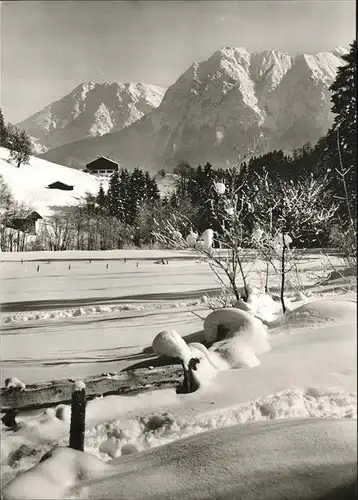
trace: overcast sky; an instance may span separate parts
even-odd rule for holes
[[[336,45],[348,45],[355,36],[355,2],[342,0],[303,0],[247,1],[202,0],[122,1],[27,1],[1,1],[1,103],[5,119],[14,123],[24,119],[53,101],[61,98],[84,81],[126,82],[130,81],[150,83],[168,86],[195,60],[202,61],[223,46],[243,46],[249,51],[275,49],[292,54],[332,50]]]

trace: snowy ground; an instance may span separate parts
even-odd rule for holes
[[[193,312],[203,317],[208,313],[199,300],[203,294],[218,295],[218,282],[206,263],[199,263],[190,252],[124,250],[107,252],[77,252],[3,253],[0,259],[2,312],[0,318],[2,325],[2,379],[15,375],[26,383],[72,376],[86,376],[99,373],[120,370],[148,358],[148,353],[143,351],[161,329],[175,329],[182,335],[190,335],[202,329],[202,321]],[[321,266],[321,256],[317,253],[308,256],[302,263],[307,287],[313,283],[307,272],[318,273]],[[323,287],[313,287],[314,296],[331,296],[334,292],[335,286],[333,282]],[[255,272],[251,274],[251,282],[260,286],[260,270],[264,267],[262,263],[256,263]],[[170,261],[169,265],[156,264],[161,256]],[[253,267],[250,261],[245,268]],[[340,283],[338,292],[343,293]],[[338,267],[340,262],[332,260]]]
[[[195,259],[170,260],[169,265],[154,264],[158,254],[151,254],[152,260],[144,260],[148,255],[133,252],[106,254],[106,261],[101,254],[84,255],[76,262],[68,255],[54,254],[44,255],[37,273],[38,262],[21,261],[26,255],[6,254],[1,264],[2,286],[2,302],[6,304],[6,311],[2,312],[2,380],[8,376],[16,376],[28,382],[114,371],[139,364],[148,366],[154,361],[148,349],[159,330],[174,329],[184,337],[197,332],[197,341],[204,324],[191,310],[205,317],[209,312],[200,301],[203,291],[215,291],[218,285],[204,262],[199,264]],[[111,396],[94,400],[88,404],[85,450],[106,461],[134,450],[147,450],[206,431],[259,420],[286,419],[301,417],[332,417],[347,419],[356,418],[356,294],[348,289],[348,279],[332,279],[320,285],[313,286],[313,274],[318,280],[322,262],[317,252],[302,260],[303,284],[311,294],[308,300],[303,297],[292,303],[294,310],[282,324],[269,329],[271,351],[261,355],[261,366],[219,372],[211,384],[190,395],[177,395],[172,388],[129,397]],[[36,464],[44,453],[56,444],[68,444],[69,412],[68,407],[60,421],[52,412],[21,415],[22,428],[16,432],[3,429],[2,450],[2,472],[4,485],[16,474]],[[172,498],[170,492],[178,494],[178,484],[170,481],[170,469],[167,475],[157,479],[153,495],[141,496],[140,489],[128,490],[126,498]],[[117,479],[90,492],[92,498],[111,498],[110,491],[121,491]],[[190,461],[190,446],[183,451],[173,448],[161,448],[158,460],[171,453],[174,460]],[[251,282],[260,286],[260,264],[256,263]],[[119,480],[127,484],[133,474],[130,464]],[[347,442],[356,444],[342,432],[342,443],[336,446],[348,450]],[[149,475],[156,462],[155,455],[151,455],[145,469]],[[272,463],[280,464],[287,449],[276,456]],[[228,449],[230,438],[222,440],[223,449]],[[46,265],[46,258],[61,258]],[[142,476],[133,476],[132,484],[136,484]],[[170,252],[163,258],[180,257]],[[201,449],[206,437],[203,441],[193,443]],[[39,498],[39,490],[34,489],[35,498]],[[351,463],[356,460],[349,451]],[[61,309],[62,300],[69,300]],[[205,498],[193,495],[184,498]],[[337,267],[341,264],[332,258]],[[260,456],[259,446],[255,453]]]
[[[6,148],[0,148],[0,173],[3,177],[5,182],[9,186],[14,197],[17,201],[31,207],[38,212],[44,217],[50,215],[62,207],[77,205],[84,200],[85,193],[89,192],[93,194],[97,194],[101,183],[106,190],[108,183],[108,178],[94,176],[79,170],[73,169],[32,156],[31,155],[29,164],[23,165],[19,168],[8,162],[9,152]],[[160,192],[164,195],[171,194],[175,180],[171,175],[164,177],[159,177],[156,179]],[[64,191],[56,189],[47,189],[48,184],[58,181],[74,187],[73,191]]]
[[[19,168],[8,162],[9,152],[6,148],[0,148],[0,173],[11,190],[15,200],[28,206],[39,212],[42,217],[50,215],[58,208],[73,205],[78,205],[84,198],[86,191],[97,195],[100,182],[96,177],[84,172],[53,163],[31,156],[30,161],[28,165],[23,165]],[[73,191],[64,191],[56,189],[47,189],[48,184],[58,181],[73,186]]]

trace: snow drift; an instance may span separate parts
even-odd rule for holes
[[[283,323],[289,325],[297,325],[302,326],[310,324],[312,325],[324,322],[336,322],[356,319],[357,305],[354,301],[338,301],[330,299],[326,299],[324,300],[314,300],[306,302],[289,312],[283,318]]]
[[[267,329],[260,320],[254,317],[249,313],[239,309],[233,308],[224,308],[212,312],[206,318],[204,322],[204,331],[205,339],[210,342],[214,342],[210,350],[223,357],[232,368],[247,367],[252,367],[257,366],[261,363],[257,356],[265,353],[270,350]],[[220,327],[222,332],[220,335]]]
[[[355,311],[341,319],[301,328],[296,325],[285,325],[275,328],[270,339],[272,349],[263,356],[261,365],[254,369],[226,370],[207,365],[209,373],[214,373],[215,377],[203,376],[209,383],[193,394],[176,394],[175,389],[164,389],[133,396],[108,396],[90,401],[87,410],[85,449],[105,460],[122,453],[123,446],[130,445],[139,450],[143,450],[161,445],[183,437],[209,430],[254,420],[301,417],[329,417],[356,418],[356,336]],[[17,473],[37,463],[42,455],[56,444],[67,445],[70,420],[70,406],[62,405],[55,409],[33,414],[22,413],[17,417],[20,424],[18,431],[3,429],[1,446],[2,476],[4,484]],[[193,343],[186,345],[196,356],[200,356],[200,344]],[[336,314],[347,309],[348,301],[337,301]]]
[[[190,360],[194,360],[195,366],[191,371],[196,387],[202,387],[209,384],[217,371],[232,368],[254,367],[260,365],[260,361],[257,356],[270,350],[267,330],[261,321],[244,311],[232,308],[225,308],[214,311],[207,316],[204,322],[204,332],[205,340],[212,344],[208,350],[202,343],[196,342],[188,345],[176,331],[162,331],[154,339],[152,345],[154,351],[158,354],[181,360],[185,369],[188,370]],[[224,328],[224,335],[218,337],[219,328]]]
[[[192,499],[256,499],[259,491],[272,500],[309,499],[321,498],[333,493],[337,499],[349,493],[345,498],[355,498],[356,466],[356,425],[354,421],[330,419],[300,419],[256,423],[243,426],[236,426],[205,433],[145,452],[119,458],[106,465],[89,454],[63,448],[56,449],[35,468],[19,476],[5,487],[2,493],[3,500],[74,498],[159,500],[179,498]]]

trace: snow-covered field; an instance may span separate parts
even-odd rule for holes
[[[176,394],[175,389],[165,389],[133,396],[107,396],[88,403],[85,450],[106,462],[113,458],[109,472],[117,475],[89,485],[81,494],[91,498],[256,498],[270,480],[276,493],[263,498],[323,498],[324,494],[352,479],[355,468],[356,429],[348,420],[356,417],[356,292],[349,289],[350,277],[332,279],[318,285],[322,264],[320,254],[315,251],[301,262],[304,295],[291,294],[291,310],[284,320],[275,322],[267,329],[272,350],[259,356],[261,364],[257,367],[219,371],[210,383],[192,394]],[[203,294],[217,294],[218,284],[206,264],[179,252],[118,251],[83,254],[68,252],[41,255],[41,263],[31,254],[1,254],[2,298],[2,378],[16,376],[26,383],[120,370],[138,364],[149,367],[154,355],[147,349],[161,330],[176,330],[183,338],[195,333],[195,341],[203,340],[203,322],[195,313],[204,318],[210,312],[201,301]],[[21,427],[16,432],[3,428],[2,451],[2,476],[4,485],[17,473],[37,464],[44,453],[57,444],[68,445],[69,407],[57,411],[58,419],[52,410],[20,415]],[[102,462],[87,464],[92,455],[64,456],[61,450],[16,482],[3,498],[59,498],[65,495],[65,486],[74,486],[79,476],[87,480],[107,473]],[[264,266],[257,261],[249,281],[255,286],[260,286],[260,271]],[[303,417],[336,418],[320,422],[299,420],[296,429],[294,419]],[[253,421],[283,419],[281,427],[272,422],[262,427]],[[185,464],[190,464],[200,477],[194,488],[195,478]],[[161,256],[169,259],[169,266],[155,263]],[[331,261],[338,269],[342,264],[332,256]],[[46,484],[38,487],[39,473]],[[58,469],[62,471],[55,480],[53,475]],[[301,486],[288,487],[294,481]]]
[[[86,376],[100,372],[117,371],[148,358],[148,354],[143,351],[161,329],[175,329],[182,335],[190,335],[202,329],[202,321],[192,311],[203,317],[209,312],[199,301],[204,293],[218,295],[219,284],[205,262],[200,263],[187,251],[131,250],[102,252],[80,252],[2,253],[0,258],[2,311],[0,317],[2,328],[2,372],[4,377],[16,375],[26,383],[71,376]],[[307,272],[317,272],[321,265],[321,256],[317,253],[309,256],[301,263],[306,272],[306,282],[311,284]],[[320,296],[331,296],[334,292],[334,282],[321,289],[316,287]],[[260,271],[265,265],[256,262],[256,272],[251,275],[253,284],[260,285]],[[157,264],[161,256],[169,260],[169,265]]]

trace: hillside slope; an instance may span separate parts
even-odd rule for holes
[[[14,199],[18,202],[29,205],[43,216],[49,215],[54,212],[56,208],[79,204],[83,198],[86,192],[97,193],[99,188],[99,180],[95,177],[83,172],[46,161],[35,157],[31,157],[29,165],[23,165],[19,169],[8,162],[8,150],[4,148],[0,148],[0,173],[13,194]],[[63,191],[56,189],[46,189],[47,185],[56,181],[60,181],[66,184],[75,186],[73,191]]]

